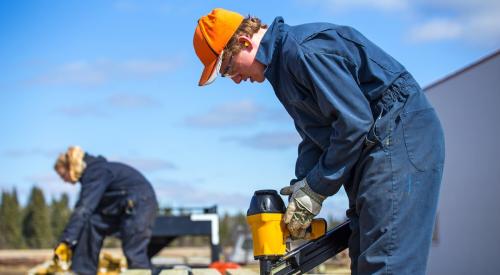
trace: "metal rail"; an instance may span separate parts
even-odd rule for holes
[[[301,246],[281,257],[277,259],[260,259],[260,274],[265,275],[274,274],[278,275],[293,274],[302,274],[307,272],[334,256],[348,247],[348,242],[351,231],[349,225],[350,221],[347,221],[330,230],[323,236],[315,240],[309,242]]]

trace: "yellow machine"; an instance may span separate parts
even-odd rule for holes
[[[275,190],[260,190],[255,192],[247,212],[247,222],[252,230],[254,256],[256,259],[265,258],[275,258],[283,256],[286,252],[286,242],[290,235],[285,225],[282,220],[286,209],[283,201]],[[324,235],[326,231],[326,221],[323,219],[314,219],[309,228],[306,240],[312,240],[318,238]]]
[[[306,240],[309,241],[291,251],[287,251],[287,241],[290,235],[282,220],[286,209],[283,201],[275,190],[260,190],[254,192],[247,214],[247,221],[252,231],[254,258],[260,262],[260,275],[289,275],[304,274],[347,248],[349,237],[351,233],[349,220],[326,232],[326,221],[323,219],[314,219],[307,231]]]

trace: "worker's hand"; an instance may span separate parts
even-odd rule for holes
[[[280,190],[280,195],[287,195],[291,196],[284,217],[284,221],[293,239],[301,239],[306,237],[306,230],[310,225],[315,215],[319,214],[322,204],[325,197],[313,191],[309,186],[305,178],[290,186],[285,187]]]
[[[56,248],[54,251],[54,260],[58,262],[58,263],[62,263],[69,264],[70,261],[72,257],[72,251],[68,244],[61,242]]]

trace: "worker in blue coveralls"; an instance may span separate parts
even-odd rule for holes
[[[431,241],[444,162],[444,140],[442,128],[435,111],[410,73],[397,61],[353,28],[329,23],[317,23],[289,26],[279,16],[268,26],[255,17],[244,17],[238,13],[222,9],[216,9],[198,20],[193,40],[194,49],[204,67],[199,86],[210,84],[218,75],[229,78],[239,85],[242,81],[261,82],[268,79],[276,95],[294,121],[296,128],[302,139],[299,145],[295,171],[296,178],[280,192],[291,197],[283,220],[295,238],[302,238],[311,221],[319,212],[325,198],[335,195],[343,185],[349,200],[347,214],[352,232],[349,241],[352,274],[424,274]]]
[[[150,260],[147,254],[147,249],[152,233],[152,228],[156,215],[158,206],[154,190],[146,178],[139,172],[130,166],[120,163],[107,161],[103,156],[96,157],[84,152],[79,146],[73,146],[68,149],[66,153],[59,155],[54,168],[61,178],[66,182],[73,184],[79,181],[81,185],[79,197],[74,210],[55,250],[55,259],[65,263],[71,261],[71,270],[78,274],[96,274],[98,265],[100,249],[106,236],[117,234],[122,242],[122,246],[129,268],[150,268]]]

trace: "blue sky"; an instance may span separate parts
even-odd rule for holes
[[[402,63],[424,86],[500,48],[500,2],[488,0],[377,0],[351,0],[235,1],[97,1],[1,1],[0,6],[0,158],[0,188],[6,190],[16,187],[23,203],[34,184],[40,186],[50,198],[67,191],[74,200],[79,188],[63,184],[52,170],[55,158],[70,145],[80,145],[91,154],[101,154],[112,160],[125,162],[141,170],[152,183],[163,206],[206,206],[218,204],[221,211],[245,211],[254,189],[278,189],[287,184],[293,176],[298,138],[291,120],[277,100],[268,83],[235,85],[227,79],[220,79],[204,89],[197,86],[202,67],[192,48],[192,37],[197,19],[217,6],[260,17],[264,22],[271,23],[275,16],[283,16],[286,23],[293,25],[321,21],[354,26]],[[344,193],[327,199],[321,215],[343,216],[347,203]]]

